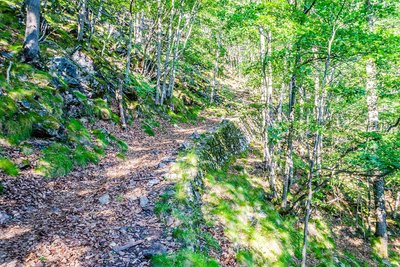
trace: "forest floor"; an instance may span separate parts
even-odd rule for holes
[[[171,251],[178,246],[164,231],[160,221],[154,213],[154,205],[159,195],[170,186],[170,181],[164,178],[168,175],[169,168],[182,144],[186,142],[194,132],[202,133],[217,123],[217,119],[208,119],[195,125],[189,124],[173,125],[162,121],[154,137],[146,135],[137,124],[126,131],[122,131],[106,122],[98,122],[97,128],[104,128],[130,145],[124,159],[117,156],[118,150],[113,148],[107,151],[106,157],[97,165],[92,164],[85,168],[76,169],[67,176],[53,179],[46,179],[36,175],[29,170],[23,171],[18,178],[4,177],[3,181],[7,189],[0,199],[0,205],[3,212],[8,215],[7,222],[0,227],[0,266],[150,266],[150,256],[156,253]]]

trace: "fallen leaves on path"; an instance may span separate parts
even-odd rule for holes
[[[180,145],[188,139],[193,132],[203,132],[216,122],[209,121],[196,125],[182,125],[175,127],[165,122],[156,131],[156,137],[147,136],[137,125],[124,132],[104,122],[98,122],[97,128],[103,128],[128,143],[129,149],[124,160],[117,157],[118,152],[116,148],[109,149],[105,158],[97,165],[91,165],[84,169],[76,169],[67,176],[49,180],[35,175],[29,169],[23,171],[18,178],[1,177],[6,189],[6,194],[0,197],[1,212],[9,215],[10,220],[0,227],[0,266],[149,266],[149,255],[158,250],[171,251],[177,247],[172,238],[167,237],[160,222],[153,212],[154,204],[158,197],[170,184],[164,177]]]

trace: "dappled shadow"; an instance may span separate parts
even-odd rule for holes
[[[70,265],[97,266],[101,265],[124,266],[129,263],[133,266],[148,266],[149,260],[144,257],[143,249],[163,239],[162,226],[153,211],[154,202],[170,183],[162,178],[169,167],[167,159],[173,158],[181,143],[195,131],[203,131],[215,122],[208,122],[195,125],[183,125],[179,129],[163,123],[155,137],[145,135],[137,124],[126,132],[119,132],[107,123],[100,122],[100,126],[128,143],[129,148],[125,159],[117,158],[118,150],[113,148],[107,151],[106,157],[97,165],[91,164],[86,169],[78,168],[66,176],[49,180],[32,174],[29,170],[22,172],[18,178],[2,177],[6,188],[5,194],[0,197],[1,211],[10,215],[10,219],[0,230],[0,264],[21,263],[25,265],[44,262],[48,265]],[[140,244],[120,253],[113,252],[112,246],[127,244],[131,240],[144,240]],[[101,204],[98,199],[106,194],[109,198],[108,203]],[[150,203],[141,206],[139,202],[140,197],[146,197]]]
[[[227,174],[223,172],[217,172],[206,175],[207,188],[211,191],[205,197],[208,211],[215,216],[222,225],[224,229],[224,233],[233,244],[240,247],[242,251],[238,255],[240,261],[250,261],[257,266],[270,266],[277,263],[284,264],[291,264],[296,252],[300,247],[301,236],[293,229],[293,225],[290,219],[283,220],[280,216],[268,202],[266,190],[255,183],[251,182],[252,178],[246,175],[241,175]]]

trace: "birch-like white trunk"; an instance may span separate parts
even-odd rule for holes
[[[80,5],[78,17],[78,34],[77,38],[79,42],[83,40],[84,33],[85,29],[85,24],[87,8],[87,0],[81,0],[80,3]]]
[[[375,208],[375,217],[376,221],[375,228],[375,235],[378,237],[377,252],[381,258],[388,259],[388,241],[386,217],[385,196],[385,186],[384,179],[378,171],[373,171],[374,178],[373,181],[374,198]],[[366,86],[366,91],[367,99],[366,99],[368,110],[368,132],[379,132],[378,94],[377,89],[377,73],[375,60],[372,58],[367,59],[366,66],[367,79]],[[372,0],[367,0],[369,32],[374,33],[374,26],[373,5]]]
[[[156,105],[160,105],[161,103],[162,94],[161,87],[161,54],[162,50],[161,41],[162,30],[161,13],[161,0],[157,0],[157,34],[156,32],[157,38],[156,36],[157,42],[156,46],[157,54],[157,76],[156,93],[156,97],[155,101]]]
[[[325,104],[327,96],[326,86],[328,83],[329,72],[331,63],[331,55],[332,47],[336,34],[337,29],[336,26],[333,26],[332,31],[327,47],[327,54],[326,58],[323,78],[321,84],[321,93],[319,98],[317,102],[317,110],[316,119],[317,127],[314,144],[313,151],[309,164],[308,187],[308,196],[306,206],[306,211],[303,235],[302,259],[301,266],[306,267],[307,257],[308,235],[308,230],[309,222],[311,215],[311,211],[313,196],[313,181],[314,177],[318,177],[320,172],[320,166],[316,164],[319,160],[321,151],[319,148],[322,147],[322,137],[323,135],[321,131],[325,117]]]

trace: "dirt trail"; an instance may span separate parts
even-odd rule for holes
[[[3,181],[7,189],[5,195],[0,197],[0,211],[10,215],[9,221],[0,227],[0,266],[149,266],[149,257],[156,252],[172,251],[176,246],[171,237],[165,236],[161,224],[154,213],[154,204],[158,197],[170,184],[164,177],[175,158],[177,151],[183,142],[189,139],[193,132],[204,132],[217,122],[213,119],[196,125],[185,125],[173,126],[164,122],[153,137],[144,134],[137,125],[125,132],[116,132],[116,128],[104,123],[96,126],[104,128],[123,140],[130,146],[124,160],[117,158],[118,151],[111,149],[98,165],[91,165],[83,169],[76,170],[65,177],[50,180],[38,177],[27,171],[17,178],[4,177]]]

